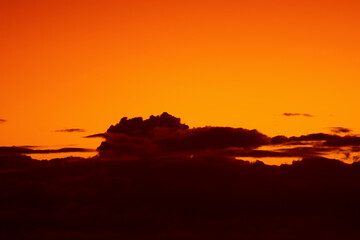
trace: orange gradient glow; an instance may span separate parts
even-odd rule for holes
[[[122,117],[147,116],[167,111],[192,127],[210,125],[255,128],[271,137],[278,134],[293,135],[327,131],[327,127],[342,126],[359,131],[360,114],[357,110],[359,104],[360,74],[360,2],[356,0],[305,0],[299,1],[277,0],[256,0],[248,1],[226,0],[203,0],[167,1],[163,0],[111,1],[76,0],[68,1],[5,0],[0,2],[0,82],[0,118],[7,121],[0,124],[0,146],[31,145],[50,147],[70,145],[95,148],[99,145],[100,139],[86,139],[82,136],[103,132]],[[86,133],[62,133],[54,131],[65,128],[86,128]],[[283,112],[308,113],[315,117],[284,117]]]

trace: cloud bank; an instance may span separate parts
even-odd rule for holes
[[[353,135],[342,136],[335,133],[331,134],[325,133],[316,133],[298,136],[281,136],[270,137],[256,130],[252,130],[239,128],[207,126],[209,127],[190,128],[187,124],[181,123],[180,119],[166,113],[157,116],[152,116],[148,119],[144,119],[140,117],[129,119],[125,117],[121,119],[119,123],[110,127],[107,132],[86,136],[86,138],[104,138],[104,140],[97,149],[101,157],[114,158],[140,158],[146,156],[158,157],[175,156],[190,156],[201,155],[223,157],[241,157],[264,158],[270,157],[287,158],[322,157],[329,157],[334,151],[338,154],[342,154],[345,158],[349,158],[349,147],[355,148],[360,145],[360,137]],[[349,132],[350,130],[338,127],[331,130],[341,133]],[[358,159],[354,155],[353,160]]]
[[[3,155],[10,155],[29,154],[39,154],[58,153],[67,153],[86,152],[92,152],[96,150],[84,148],[70,148],[50,149],[39,149],[28,147],[18,147],[14,146],[12,147],[0,147],[0,156]]]
[[[223,149],[234,147],[249,149],[270,143],[270,138],[256,130],[249,130],[241,128],[219,127],[214,127],[190,128],[186,125],[181,123],[179,118],[174,117],[167,113],[164,113],[159,116],[151,116],[149,119],[135,118],[130,119],[124,118],[117,124],[109,128],[106,133],[102,135],[105,139],[98,148],[100,156],[122,156],[127,155],[136,156],[149,155],[186,154],[197,154],[207,151]],[[94,136],[100,136],[99,134]]]
[[[283,136],[269,137],[257,131],[240,128],[220,127],[191,128],[172,115],[164,113],[159,116],[152,116],[148,119],[136,118],[122,118],[118,124],[112,126],[104,133],[87,136],[105,138],[98,149],[99,155],[88,159],[72,157],[47,161],[37,161],[23,154],[87,151],[81,148],[68,148],[39,150],[34,147],[0,147],[0,236],[4,239],[94,239],[195,239],[338,239],[358,239],[360,235],[360,197],[358,190],[360,183],[360,161],[348,164],[338,160],[320,157],[324,154],[344,148],[360,151],[359,137],[355,135],[342,136],[335,134],[317,133],[291,137]],[[299,157],[303,159],[287,165],[269,166],[260,161],[250,162],[237,159],[241,157],[265,158]]]

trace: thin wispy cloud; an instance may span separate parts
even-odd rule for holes
[[[313,117],[315,116],[307,113],[290,113],[286,112],[282,114],[285,116],[290,117],[302,116],[307,117]]]
[[[348,128],[340,127],[330,127],[330,131],[334,133],[340,134],[343,133],[348,133],[352,132],[352,130]]]
[[[4,119],[0,119],[0,124],[3,123],[8,122]]]
[[[94,134],[85,136],[82,138],[105,138],[105,135],[107,134],[103,133],[97,133],[99,134]]]
[[[49,149],[36,149],[36,147],[28,147],[24,146],[18,147],[17,146],[9,147],[2,146],[1,148],[0,146],[0,155],[8,155],[27,154],[40,154],[59,153],[72,153],[87,152],[91,152],[95,151],[94,149],[82,148],[69,148]]]
[[[55,132],[59,132],[70,133],[80,132],[84,132],[86,131],[85,129],[75,128],[69,128],[67,129],[63,129],[55,130]]]

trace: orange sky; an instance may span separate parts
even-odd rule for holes
[[[102,132],[125,116],[147,116],[167,111],[192,127],[210,125],[254,128],[271,136],[279,134],[292,135],[328,131],[327,127],[342,126],[359,131],[358,123],[360,119],[358,93],[360,85],[360,2],[356,0],[304,0],[300,1],[278,0],[205,0],[161,1],[157,0],[111,1],[74,0],[68,1],[3,0],[0,4],[0,103],[0,118],[7,121],[0,124],[0,146],[25,145],[36,145],[53,148],[68,145],[94,148],[99,145],[99,139],[83,139],[82,136]],[[315,117],[284,117],[283,112],[308,113]],[[54,132],[66,128],[83,128],[87,132],[75,133]]]

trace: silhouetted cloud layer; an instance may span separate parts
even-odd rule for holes
[[[92,149],[82,148],[70,148],[50,149],[36,149],[28,147],[18,147],[14,146],[12,147],[0,147],[0,155],[8,155],[27,154],[39,154],[58,153],[85,152],[91,152],[96,151]]]
[[[164,113],[159,116],[152,116],[148,119],[136,118],[131,119],[123,118],[118,124],[110,127],[106,133],[102,135],[105,139],[98,149],[101,156],[136,155],[150,154],[153,155],[176,154],[194,154],[209,150],[225,149],[231,147],[254,148],[259,146],[269,144],[270,138],[256,130],[249,130],[240,128],[220,127],[212,127],[194,128],[190,129],[187,125],[181,123],[179,118],[174,117],[166,113]]]
[[[346,159],[350,157],[349,150],[342,147],[356,147],[360,144],[359,137],[352,135],[341,136],[336,134],[318,133],[289,137],[281,135],[277,136],[271,138],[255,130],[250,130],[241,128],[221,127],[210,127],[190,128],[185,124],[181,123],[181,120],[167,113],[164,113],[159,116],[152,116],[148,119],[144,119],[140,117],[129,119],[125,117],[117,124],[110,127],[105,133],[101,133],[85,136],[85,138],[103,138],[105,139],[97,149],[101,157],[115,157],[130,158],[146,156],[156,156],[158,157],[182,155],[188,156],[193,155],[205,155],[241,157],[251,157],[255,158],[270,157],[282,157],[286,158],[293,157],[323,157],[327,156],[333,152],[342,153]],[[331,129],[340,133],[347,133],[351,130],[344,128],[339,127]],[[273,146],[271,150],[257,149],[265,146]],[[351,159],[355,160],[359,157],[354,155]]]
[[[304,142],[316,142],[317,146],[321,145],[324,146],[356,146],[360,145],[360,137],[355,135],[351,135],[341,136],[334,134],[319,133],[315,133],[313,134],[303,135],[296,137],[297,136],[290,137],[282,136],[278,136],[271,138],[271,143],[274,144],[286,144],[291,143],[296,144],[300,144]]]
[[[326,141],[325,145],[330,146],[359,146],[360,144],[360,137],[358,136],[346,136],[342,137],[339,137],[330,139]]]
[[[294,116],[298,116],[311,117],[315,117],[313,115],[305,113],[283,113],[284,116],[292,117]]]
[[[66,132],[70,133],[77,132],[85,132],[85,129],[74,128],[71,128],[67,129],[63,129],[55,130],[55,132]]]
[[[281,239],[360,239],[360,195],[358,191],[360,184],[360,161],[349,164],[337,160],[320,157],[325,154],[344,149],[360,152],[360,137],[353,135],[342,136],[335,134],[318,133],[289,137],[281,135],[271,138],[257,131],[240,128],[215,127],[190,128],[175,117],[165,113],[145,120],[141,118],[123,119],[104,133],[91,135],[86,137],[103,137],[105,141],[98,147],[99,155],[88,159],[76,157],[53,159],[49,161],[37,161],[23,154],[91,151],[81,148],[68,148],[41,150],[31,147],[0,147],[0,239],[67,239],[71,240],[86,239],[161,239]],[[288,165],[270,166],[260,161],[251,162],[239,160],[243,157],[261,158],[266,157],[297,157],[303,159]]]
[[[324,147],[318,146],[320,147],[304,147],[282,148],[278,148],[274,150],[248,150],[241,148],[229,148],[222,150],[209,153],[208,154],[212,154],[216,156],[221,156],[244,157],[259,158],[270,157],[287,158],[291,157],[304,158],[308,158],[321,157],[330,153],[336,149],[328,147]]]

